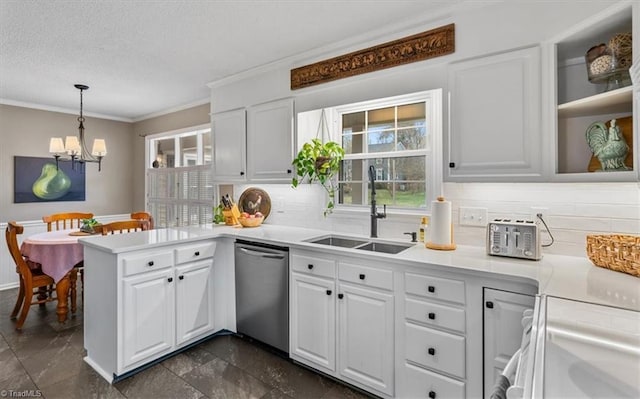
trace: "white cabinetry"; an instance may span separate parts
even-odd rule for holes
[[[441,398],[453,397],[464,398],[466,394],[466,324],[465,313],[466,293],[464,281],[437,276],[408,272],[404,274],[404,314],[398,315],[402,328],[399,338],[401,367],[398,372],[397,397],[418,397]]]
[[[180,345],[213,329],[213,291],[211,287],[211,281],[212,263],[209,259],[204,261],[192,262],[183,265],[179,265],[176,269],[176,277],[177,281],[176,290],[176,344]]]
[[[289,182],[293,172],[291,163],[294,155],[293,117],[294,109],[294,102],[292,98],[287,98],[239,109],[213,114],[211,119],[214,142],[214,175],[216,180],[222,182],[242,182],[246,181],[269,182]]]
[[[297,251],[291,253],[291,347],[290,356],[297,361],[353,384],[378,395],[394,396],[394,313],[393,274],[389,269],[365,266],[354,262]]]
[[[449,67],[450,119],[448,142],[449,155],[445,159],[445,181],[509,181],[542,180],[541,142],[540,47],[530,47],[452,63]]]
[[[217,181],[245,181],[246,167],[245,159],[246,151],[246,117],[244,108],[215,114],[211,116],[213,140],[213,158],[214,176]]]
[[[373,388],[377,391],[393,396],[394,369],[394,300],[392,293],[365,288],[368,280],[380,282],[392,289],[392,275],[390,271],[347,264],[340,262],[338,266],[340,270],[340,282],[338,288],[338,343],[339,375]],[[348,268],[357,268],[359,272],[357,277],[364,286],[357,286],[352,283],[343,282],[344,275],[343,270]]]
[[[123,354],[121,368],[126,368],[144,363],[146,359],[154,357],[164,353],[168,353],[173,346],[174,338],[174,321],[175,309],[173,275],[173,269],[169,267],[162,270],[143,273],[123,279],[123,287],[122,300],[125,305],[122,324],[123,338]]]
[[[290,318],[291,328],[290,335],[291,339],[290,346],[291,355],[304,359],[306,364],[311,364],[325,373],[333,373],[335,369],[335,285],[334,281],[296,273],[291,275],[291,313]]]
[[[212,239],[191,244],[173,245],[152,249],[115,254],[100,251],[92,247],[85,247],[85,330],[86,361],[105,378],[110,381],[152,361],[181,348],[214,332],[214,314],[212,270],[216,244]]]
[[[553,135],[550,144],[549,153],[555,155],[550,161],[554,166],[553,179],[557,181],[635,181],[638,177],[638,144],[637,122],[634,117],[634,101],[631,86],[624,86],[629,83],[628,76],[620,80],[618,85],[608,86],[606,82],[597,80],[592,83],[588,79],[585,55],[589,49],[602,43],[607,44],[616,34],[632,32],[637,37],[637,16],[640,8],[637,2],[619,2],[590,19],[586,20],[550,41],[548,51],[550,84],[549,99],[544,103],[549,105],[549,130]],[[615,118],[628,144],[632,149],[633,154],[628,156],[625,161],[630,170],[610,171],[603,173],[594,173],[601,167],[599,161],[592,162],[592,153],[587,143],[585,135],[587,128],[594,122],[606,123]],[[634,37],[632,45],[634,55],[640,51],[640,47]]]
[[[247,112],[247,167],[249,181],[260,181],[289,180],[292,176],[292,162],[294,155],[293,125],[294,105],[293,99],[289,98],[248,107]]]
[[[484,288],[484,346],[484,397],[489,398],[496,380],[511,357],[521,345],[522,332],[523,328],[521,322],[524,310],[534,308],[535,296],[499,290]]]

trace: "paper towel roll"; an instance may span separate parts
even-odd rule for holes
[[[437,200],[432,202],[430,236],[430,242],[434,244],[446,246],[452,244],[451,223],[452,214],[451,210],[452,210],[451,202],[445,201],[444,197],[438,197]]]

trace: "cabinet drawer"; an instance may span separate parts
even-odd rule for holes
[[[465,302],[465,289],[463,281],[435,277],[411,273],[405,273],[405,289],[407,293],[434,299],[449,301],[464,304]]]
[[[175,249],[176,259],[176,263],[179,264],[183,263],[211,257],[214,255],[216,247],[216,242],[204,242],[191,245],[180,246],[180,247]]]
[[[414,398],[433,398],[437,399],[442,398],[465,398],[465,383],[425,370],[419,368],[412,365],[406,364],[403,371],[405,375],[405,383],[403,388],[404,392],[399,393],[401,397]]]
[[[340,280],[361,284],[367,286],[380,288],[390,290],[393,288],[393,274],[391,270],[379,269],[359,265],[344,263],[339,263],[339,268],[338,272]]]
[[[173,265],[173,255],[171,251],[165,251],[161,252],[152,252],[138,255],[124,256],[122,260],[123,264],[123,272],[124,276],[128,276],[140,273],[162,269]]]
[[[465,338],[463,337],[416,325],[409,323],[405,323],[405,355],[407,359],[424,366],[463,378],[465,377]]]
[[[433,326],[449,329],[465,333],[465,313],[464,309],[456,308],[429,302],[425,302],[408,298],[405,301],[405,316],[407,320],[414,321]]]
[[[291,255],[291,266],[292,270],[319,276],[334,278],[336,274],[335,269],[335,261],[331,260],[313,257],[298,255]]]

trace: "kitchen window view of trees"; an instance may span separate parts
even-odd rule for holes
[[[369,204],[371,188],[368,178],[369,165],[375,166],[377,202],[391,207],[404,208],[426,208],[436,190],[432,177],[434,169],[433,148],[433,101],[439,101],[432,91],[403,97],[363,104],[369,108],[362,109],[336,108],[339,116],[342,145],[346,152],[339,178],[339,194],[338,203],[347,206]]]
[[[196,128],[177,133],[168,133],[147,137],[149,167],[147,169],[147,209],[154,216],[156,227],[172,227],[208,223],[213,219],[213,206],[214,188],[211,164],[212,158],[211,129],[208,127],[200,129]]]

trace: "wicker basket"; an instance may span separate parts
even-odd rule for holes
[[[623,272],[640,278],[640,236],[626,235],[587,235],[587,240],[586,251],[589,259],[597,266]]]

